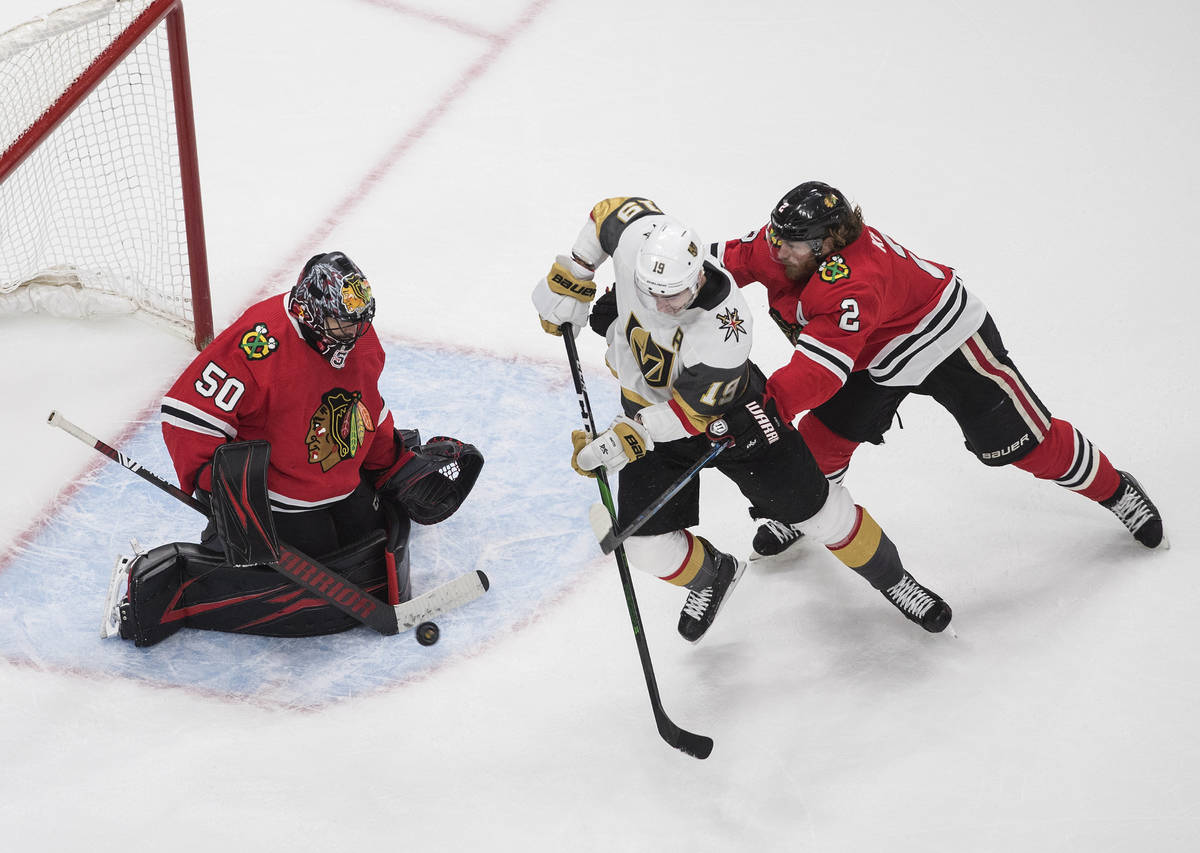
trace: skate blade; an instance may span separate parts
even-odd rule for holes
[[[100,628],[100,635],[103,640],[120,634],[120,603],[127,589],[129,573],[129,568],[136,558],[122,555],[117,560],[113,568],[108,587],[104,611]]]

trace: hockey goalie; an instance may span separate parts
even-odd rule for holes
[[[208,506],[210,520],[197,543],[170,543],[116,562],[101,633],[152,646],[183,627],[275,636],[311,636],[347,630],[360,620],[275,570],[282,545],[316,556],[329,570],[389,604],[400,604],[412,597],[408,545],[411,522],[435,525],[455,512],[470,493],[483,465],[483,456],[473,445],[441,435],[422,444],[418,430],[397,429],[378,387],[386,357],[372,325],[376,305],[367,278],[343,252],[317,254],[306,263],[293,289],[255,304],[199,354],[173,385],[162,402],[162,431],[182,490]]]

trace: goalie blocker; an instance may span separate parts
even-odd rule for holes
[[[154,645],[184,627],[282,637],[315,636],[348,630],[361,622],[284,577],[271,566],[280,552],[267,496],[266,473],[270,447],[265,441],[224,444],[213,456],[213,492],[209,497],[212,523],[202,538],[204,544],[170,543],[133,557],[118,559],[110,586],[102,634],[130,639],[138,646]],[[409,601],[412,596],[408,542],[412,523],[433,524],[452,516],[471,491],[483,465],[483,455],[472,445],[441,435],[422,445],[417,430],[397,430],[397,440],[411,450],[393,470],[379,474],[350,498],[365,515],[375,515],[374,529],[360,539],[321,558],[329,569],[391,605]]]

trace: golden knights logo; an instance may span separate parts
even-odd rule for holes
[[[354,457],[367,438],[367,433],[375,431],[375,425],[360,392],[335,388],[322,395],[321,404],[311,417],[309,429],[305,437],[309,464],[320,464],[322,471],[328,471],[342,460]]]
[[[749,333],[745,327],[745,321],[739,317],[737,308],[729,308],[725,314],[717,314],[716,317],[720,324],[720,329],[725,332],[724,340],[728,341],[732,336],[736,343],[740,340],[740,335]]]
[[[822,264],[818,271],[821,279],[827,283],[832,283],[850,276],[851,272],[849,267],[840,255],[833,255]]]
[[[664,388],[668,386],[676,353],[657,344],[647,330],[643,328],[635,316],[631,314],[625,330],[625,335],[645,380],[650,387]],[[678,333],[673,341],[677,347],[682,338]]]
[[[239,345],[250,361],[262,360],[271,354],[278,346],[277,339],[270,335],[265,324],[260,323],[242,335]]]

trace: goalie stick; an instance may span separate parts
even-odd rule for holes
[[[661,737],[671,746],[699,759],[706,759],[714,746],[711,738],[682,729],[670,719],[663,708],[636,599],[627,558],[623,546],[618,544],[614,550],[617,565],[657,727]],[[595,423],[585,385],[572,325],[568,323],[559,327],[564,341],[584,427],[592,436],[596,434]],[[605,471],[601,469],[596,472],[602,500],[610,519],[610,524],[615,523],[615,510]]]
[[[385,635],[397,634],[431,618],[471,602],[488,590],[490,581],[481,570],[470,572],[399,605],[389,605],[371,595],[346,578],[335,573],[302,552],[281,541],[279,559],[269,565],[290,580],[364,624]],[[136,461],[88,433],[54,410],[49,416],[48,423],[63,430],[206,517],[208,512],[203,503],[142,466]]]

